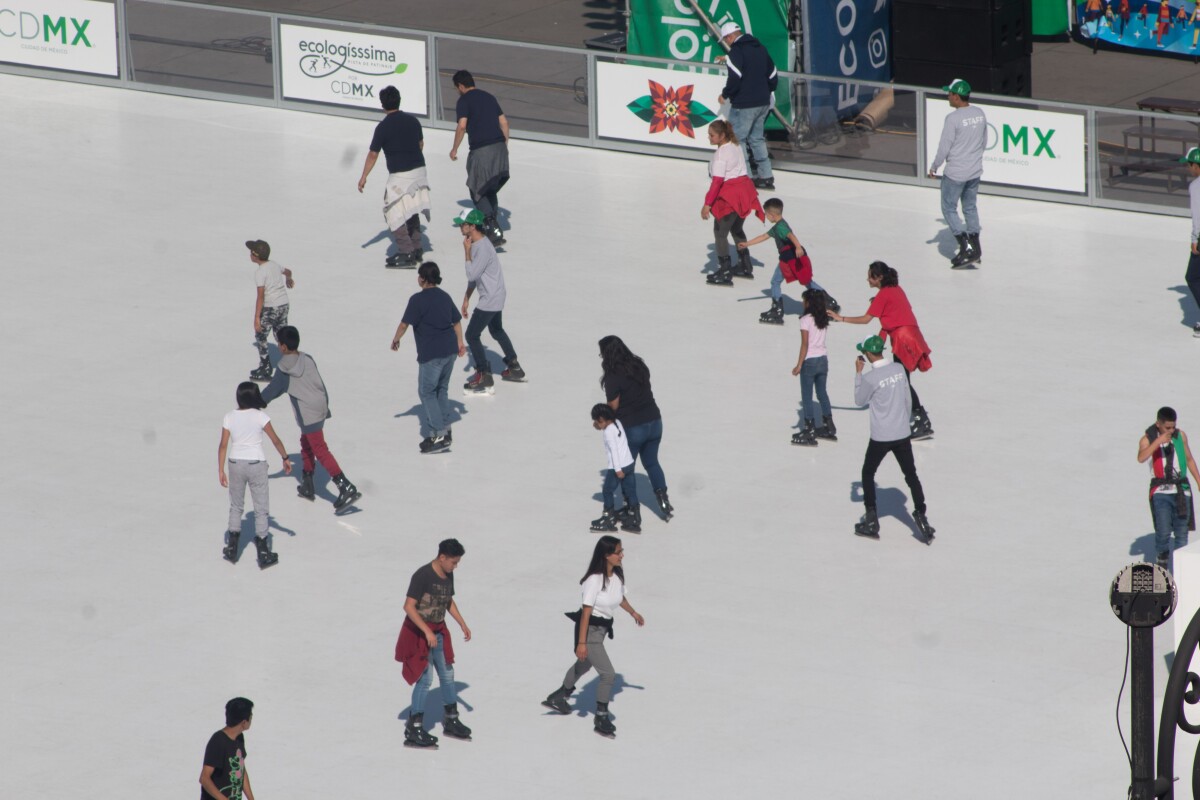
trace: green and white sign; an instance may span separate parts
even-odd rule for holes
[[[31,66],[110,76],[118,76],[116,13],[114,4],[89,0],[0,0],[0,61]]]
[[[395,86],[401,93],[401,110],[428,117],[426,50],[426,40],[402,38],[318,28],[281,24],[279,52],[283,98],[295,99],[379,110],[379,91],[389,85]]]

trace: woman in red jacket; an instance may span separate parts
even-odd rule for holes
[[[733,275],[749,278],[753,276],[749,252],[744,250],[739,253],[737,270],[733,270],[728,238],[731,233],[735,244],[748,240],[742,228],[744,219],[753,213],[762,221],[766,218],[759,202],[756,189],[747,172],[744,152],[729,123],[723,120],[716,120],[708,126],[708,141],[717,147],[709,166],[710,185],[701,212],[702,220],[714,219],[715,248],[718,259],[718,270],[707,277],[707,282],[712,285],[731,286]]]
[[[877,260],[869,266],[867,278],[869,285],[878,291],[865,314],[857,317],[846,317],[831,311],[828,316],[836,321],[857,324],[868,324],[877,318],[881,326],[880,336],[885,341],[891,336],[894,356],[902,365],[908,377],[912,403],[912,417],[911,424],[912,438],[918,440],[932,437],[933,430],[927,413],[920,403],[911,381],[911,371],[926,371],[931,368],[930,349],[923,337],[906,294],[898,284],[898,272],[882,262]]]

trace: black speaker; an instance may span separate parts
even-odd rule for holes
[[[941,0],[937,4],[920,0],[895,0],[892,5],[892,53],[894,58],[944,62],[942,63],[997,67],[1032,53],[1032,38],[1029,0],[1004,0],[980,8],[955,6]]]
[[[973,92],[1025,97],[1031,97],[1031,60],[1029,56],[1023,56],[996,66],[950,64],[938,61],[892,58],[893,78],[896,83],[939,89],[949,84],[950,80],[962,78],[970,84]]]

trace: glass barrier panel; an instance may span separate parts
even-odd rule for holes
[[[1178,160],[1192,147],[1200,146],[1200,117],[1180,114],[1177,119],[1165,119],[1160,115],[1151,116],[1134,112],[1096,111],[1096,146],[1098,158],[1098,173],[1095,177],[1098,198],[1174,208],[1188,208],[1188,168]]]
[[[177,6],[160,5],[140,0],[127,0],[126,10],[132,80],[143,83],[271,99],[274,95],[272,59],[272,35],[269,17]]]

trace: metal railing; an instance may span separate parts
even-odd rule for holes
[[[501,101],[514,137],[676,158],[708,159],[707,151],[602,136],[596,92],[598,63],[623,63],[703,74],[713,70],[705,65],[576,48],[499,41],[459,35],[197,4],[176,0],[113,0],[117,26],[117,78],[0,62],[0,72],[366,119],[378,119],[378,106],[358,108],[284,97],[280,45],[280,25],[296,25],[359,34],[388,36],[424,43],[427,105],[423,123],[438,130],[455,128],[453,71],[466,68]],[[987,183],[980,186],[984,193],[1180,216],[1187,214],[1186,172],[1174,160],[1191,145],[1200,145],[1200,120],[1176,115],[978,94],[972,102],[1029,112],[1055,112],[1081,118],[1084,178],[1082,191]],[[944,94],[920,87],[834,79],[797,73],[781,73],[798,109],[810,102],[828,109],[840,92],[891,93],[887,119],[863,130],[826,113],[830,121],[817,125],[817,114],[799,116],[798,132],[770,143],[774,169],[922,186],[937,186],[927,173],[926,99],[933,98],[944,104]]]

